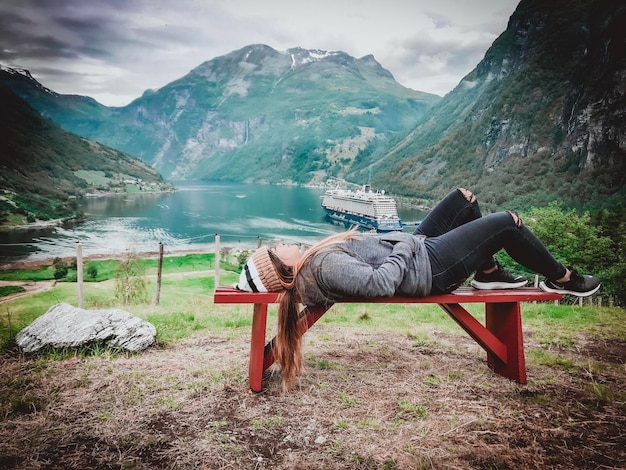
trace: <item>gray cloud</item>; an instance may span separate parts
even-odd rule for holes
[[[516,0],[475,0],[469,1],[439,0],[435,3],[418,0],[389,0],[384,5],[378,0],[362,0],[344,3],[333,0],[318,0],[313,4],[289,0],[232,0],[225,2],[214,0],[54,0],[3,0],[0,4],[0,63],[10,66],[27,68],[44,85],[58,92],[90,95],[105,104],[122,105],[139,96],[146,88],[157,88],[182,76],[201,63],[253,43],[263,43],[280,50],[296,46],[344,51],[357,57],[371,54],[404,85],[419,90],[444,94],[478,63],[491,43],[503,30],[516,5]]]
[[[25,2],[20,8],[7,13],[5,3],[0,9],[2,16],[2,22],[0,30],[0,44],[5,55],[9,50],[12,55],[21,60],[34,59],[54,61],[58,59],[78,59],[85,56],[106,58],[111,56],[108,50],[108,44],[100,39],[108,35],[100,28],[104,23],[96,18],[89,19],[65,17],[62,9],[51,9],[47,8],[32,10],[23,7],[30,2]],[[107,34],[114,33],[110,29]]]

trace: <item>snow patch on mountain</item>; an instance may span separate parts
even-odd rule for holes
[[[318,61],[340,54],[338,51],[329,51],[316,49],[310,50],[299,48],[292,48],[285,51],[280,51],[281,54],[288,55],[291,57],[291,68],[293,69],[299,66]]]
[[[53,96],[59,96],[59,94],[47,88],[42,85],[30,74],[29,70],[21,68],[13,68],[5,66],[0,63],[0,71],[8,73],[12,75],[19,75],[30,81],[35,84],[38,88],[49,94]]]

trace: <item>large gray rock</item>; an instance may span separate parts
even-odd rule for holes
[[[26,352],[34,352],[46,347],[57,348],[77,347],[96,342],[103,342],[110,347],[134,351],[140,351],[154,343],[156,335],[156,328],[148,322],[120,309],[94,310],[87,310],[76,308],[68,304],[60,303],[51,307],[47,312],[17,334],[16,341],[19,347]]]

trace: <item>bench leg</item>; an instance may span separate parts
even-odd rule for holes
[[[255,392],[260,392],[262,389],[262,379],[264,368],[264,355],[268,304],[254,304],[250,349],[249,366],[249,375],[248,379],[250,388]]]
[[[505,364],[492,354],[488,353],[488,365],[495,372],[503,376],[523,384],[527,383],[524,348],[521,318],[521,306],[519,302],[511,302],[509,303],[494,303],[486,304],[486,327],[490,331],[507,346],[507,360]]]
[[[508,302],[506,303],[489,303],[485,304],[486,316],[486,323],[485,327],[459,304],[439,304],[475,341],[487,351],[488,366],[495,372],[503,376],[516,381],[522,384],[526,384],[526,375],[521,320],[521,313],[520,302]]]
[[[267,309],[267,304],[255,304],[255,308],[253,318],[249,373],[249,384],[251,389],[256,392],[262,391],[262,380],[263,372],[269,368],[275,361],[273,349],[275,338],[265,344]],[[300,313],[301,315],[299,322],[302,334],[312,327],[331,306],[310,309],[306,308]]]
[[[489,329],[483,325],[464,308],[458,304],[439,304],[457,323],[462,328],[484,349],[493,357],[504,363],[508,362],[507,346],[493,333]]]

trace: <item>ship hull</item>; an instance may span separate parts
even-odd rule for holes
[[[365,229],[374,230],[378,232],[389,232],[402,230],[402,226],[399,220],[385,221],[376,221],[375,219],[362,215],[354,214],[326,208],[324,208],[326,214],[331,220],[345,224],[348,228],[355,225]]]

